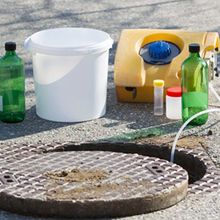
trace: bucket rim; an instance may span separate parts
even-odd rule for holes
[[[113,39],[111,38],[109,34],[101,30],[89,28],[73,27],[66,27],[62,28],[55,28],[42,30],[35,33],[30,36],[24,41],[24,45],[25,49],[33,53],[39,53],[51,55],[82,55],[87,54],[98,53],[109,50],[111,48],[112,48],[113,43]],[[35,39],[37,35],[38,36],[47,32],[51,32],[62,31],[62,30],[75,31],[82,31],[95,32],[99,34],[102,34],[104,39],[99,42],[89,43],[84,45],[76,46],[77,45],[71,46],[72,45],[66,46],[58,46],[60,47],[52,46],[48,46],[41,43],[37,43]]]

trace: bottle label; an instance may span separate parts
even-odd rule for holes
[[[198,107],[207,108],[208,104],[208,94],[203,92],[186,92],[188,93],[184,93],[182,97],[183,101],[183,108],[196,107]]]
[[[0,112],[4,111],[3,110],[3,96],[0,96]]]

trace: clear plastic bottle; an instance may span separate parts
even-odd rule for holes
[[[162,80],[155,80],[153,81],[154,89],[154,115],[163,115],[163,111],[164,95],[164,81]]]
[[[16,49],[16,44],[13,42],[7,42],[5,45],[6,54],[0,59],[0,120],[4,122],[13,123],[23,121],[25,117],[25,84],[24,65],[22,59],[18,57],[15,51]]]
[[[168,88],[166,94],[166,117],[170,119],[177,120],[181,119],[182,117],[182,92],[181,87],[170,87],[172,88]]]
[[[199,54],[200,50],[200,45],[195,43],[189,45],[189,50],[190,54],[188,58],[183,62],[182,67],[182,118],[183,122],[185,122],[194,115],[198,113],[207,109],[208,107],[208,66],[205,60],[202,59]],[[208,114],[204,114],[196,118],[189,123],[192,125],[200,125],[205,124],[208,118]]]

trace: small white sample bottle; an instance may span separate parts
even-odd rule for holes
[[[154,89],[154,115],[163,115],[163,111],[164,95],[164,81],[162,80],[155,80],[153,81]]]
[[[166,92],[166,117],[170,119],[178,120],[182,118],[182,91],[181,87],[170,87],[172,88],[168,88]]]

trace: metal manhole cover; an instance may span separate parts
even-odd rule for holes
[[[33,154],[28,157],[8,163],[1,171],[0,208],[10,211],[21,213],[41,216],[80,217],[106,217],[125,216],[145,213],[165,208],[175,204],[181,200],[186,196],[188,185],[188,175],[186,171],[179,166],[157,158],[137,154],[110,152],[106,151],[68,151],[66,152],[54,152],[43,154]]]

